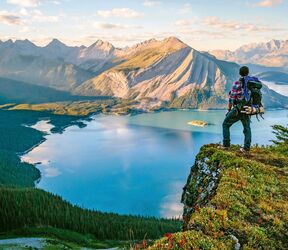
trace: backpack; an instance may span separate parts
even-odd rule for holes
[[[256,77],[245,76],[245,77],[239,80],[242,82],[242,87],[244,96],[241,109],[241,113],[245,113],[249,115],[256,115],[258,120],[258,113],[264,119],[262,115],[264,112],[264,108],[262,102],[262,96],[261,89],[263,85],[262,84],[260,80]]]

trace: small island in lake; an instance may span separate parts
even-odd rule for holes
[[[201,127],[203,127],[209,125],[209,123],[201,120],[193,120],[189,122],[188,121],[188,125],[196,126]]]

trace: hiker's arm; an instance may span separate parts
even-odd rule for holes
[[[234,85],[233,85],[232,89],[229,93],[228,109],[228,113],[232,108],[234,103],[235,97],[233,94],[233,89]]]
[[[240,85],[239,81],[237,81],[233,83],[231,91],[229,92],[229,96],[228,111],[230,111],[231,110],[233,106],[236,102],[239,96],[241,96],[242,91],[241,89],[241,85]]]
[[[229,112],[232,108],[233,106],[229,101],[228,106],[228,110]]]

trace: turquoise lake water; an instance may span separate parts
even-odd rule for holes
[[[221,127],[225,115],[225,111],[176,111],[172,112],[151,113],[134,116],[95,116],[93,121],[87,123],[87,127],[81,128],[74,126],[69,127],[61,134],[53,134],[47,135],[47,140],[24,156],[24,160],[36,163],[41,162],[38,166],[42,173],[42,178],[38,186],[46,190],[62,196],[66,200],[83,207],[108,212],[124,214],[144,215],[162,217],[169,217],[181,215],[182,207],[180,200],[182,190],[194,161],[195,156],[202,145],[213,142],[220,142],[222,138]],[[287,125],[288,121],[288,110],[276,110],[265,113],[265,120],[257,121],[255,117],[252,117],[253,143],[264,144],[270,144],[273,137],[270,125],[277,124]],[[242,126],[240,122],[231,128],[232,143],[242,144],[243,139]],[[204,120],[213,124],[205,127],[193,127],[186,123],[192,120]],[[34,126],[39,129],[51,129],[44,121]]]

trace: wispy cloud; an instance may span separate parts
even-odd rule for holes
[[[32,32],[32,29],[30,27],[26,26],[22,27],[19,31],[21,33],[25,33]]]
[[[145,0],[143,0],[145,1],[141,4],[147,7],[153,7],[162,3],[159,1]]]
[[[59,20],[59,16],[46,15],[41,12],[40,10],[33,10],[31,13],[31,17],[33,21],[40,22],[58,22]]]
[[[54,167],[44,166],[44,171],[43,169],[45,177],[49,177],[53,178],[51,177],[56,177],[60,175],[62,173],[59,171],[60,170]]]
[[[100,16],[105,18],[112,17],[130,18],[135,18],[144,16],[144,13],[136,11],[132,9],[128,8],[115,8],[111,10],[100,10],[96,13]]]
[[[262,32],[275,31],[284,30],[284,29],[277,27],[272,27],[268,25],[264,25],[248,23],[241,22],[233,20],[223,20],[218,17],[214,16],[210,17],[208,17],[202,20],[201,24],[214,28],[221,29],[224,31],[237,31],[256,32]]]
[[[36,7],[40,4],[40,0],[7,0],[7,3],[20,6],[27,7]]]
[[[263,0],[255,4],[256,7],[272,7],[276,5],[278,5],[284,2],[282,1],[284,0]]]
[[[95,25],[94,26],[99,29],[117,29],[122,28],[120,29],[124,28],[124,26],[119,24],[109,23],[97,22],[93,24]]]
[[[198,41],[200,41],[210,39],[222,39],[232,37],[227,34],[227,33],[220,31],[211,31],[204,29],[185,29],[185,28],[180,30],[180,35],[184,35],[188,37],[189,40]]]
[[[179,11],[179,13],[184,14],[188,14],[192,12],[192,5],[189,3],[184,4],[183,6]]]
[[[114,23],[97,22],[94,23],[94,27],[95,27],[99,29],[120,29],[137,28],[142,28],[142,26],[137,26],[125,25]]]
[[[22,18],[23,23],[28,24],[26,23],[41,22],[57,22],[60,20],[60,16],[47,15],[38,9],[31,9],[21,8],[19,12],[19,16],[23,17]]]
[[[175,22],[175,25],[181,27],[187,27],[192,25],[192,21],[187,19],[181,19],[183,20],[179,20]]]
[[[0,11],[0,23],[11,25],[19,25],[21,24],[21,20],[19,16],[18,16],[13,13],[6,11]]]

